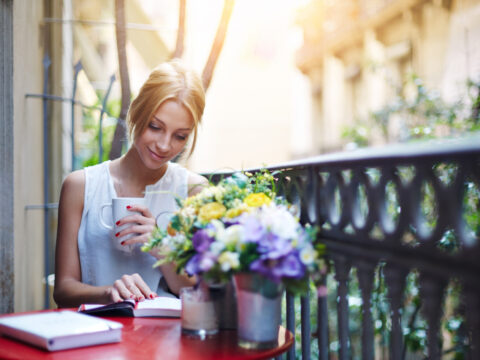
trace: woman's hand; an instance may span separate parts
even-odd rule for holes
[[[118,302],[122,301],[126,299],[133,299],[137,301],[142,301],[147,298],[148,299],[153,299],[158,295],[151,290],[138,273],[136,273],[132,275],[124,275],[119,279],[114,282],[113,286],[111,286],[106,289],[109,302]]]
[[[125,216],[116,223],[117,226],[121,226],[127,224],[131,224],[131,225],[114,235],[120,239],[125,236],[131,234],[135,234],[135,236],[121,242],[122,247],[138,243],[143,244],[149,241],[150,236],[156,225],[155,219],[150,211],[147,207],[139,205],[132,205],[126,208],[133,213],[131,215]]]

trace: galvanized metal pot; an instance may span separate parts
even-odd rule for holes
[[[234,280],[237,302],[238,328],[237,329],[239,346],[248,349],[263,349],[272,348],[278,346],[278,333],[281,320],[281,305],[284,288],[283,284],[278,284],[260,275],[253,273],[242,273],[234,276]]]
[[[215,309],[218,317],[220,330],[233,330],[237,329],[237,306],[233,282],[232,280],[225,284],[209,284],[209,289],[211,298],[214,302]]]

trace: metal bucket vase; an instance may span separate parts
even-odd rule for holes
[[[232,280],[225,284],[221,284],[217,285],[209,284],[209,289],[211,298],[214,302],[215,310],[217,314],[219,322],[219,330],[233,330],[237,329],[237,307],[234,288]]]
[[[234,283],[236,292],[238,321],[237,328],[239,346],[248,349],[266,349],[278,346],[278,334],[281,321],[281,306],[284,289],[283,284],[278,284],[260,275],[252,273],[242,273],[234,276]]]

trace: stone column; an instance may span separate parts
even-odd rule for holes
[[[0,199],[1,203],[0,210],[0,314],[13,312],[14,294],[14,255],[13,198],[14,190],[13,151],[13,130],[13,16],[13,0],[0,0],[0,113]]]

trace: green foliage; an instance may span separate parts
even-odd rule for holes
[[[358,121],[356,125],[343,129],[342,137],[360,147],[371,145],[372,133],[377,130],[383,137],[386,142],[397,141],[403,142],[421,139],[426,139],[450,136],[456,136],[480,130],[480,82],[468,81],[466,85],[466,97],[453,103],[448,103],[442,99],[437,91],[429,90],[418,76],[410,75],[405,81],[403,88],[392,100],[379,110],[371,113],[368,118]],[[392,124],[397,121],[397,130],[392,130]]]
[[[104,115],[104,120],[102,128],[102,138],[103,152],[102,159],[99,159],[99,121],[100,111],[96,109],[84,109],[83,114],[83,124],[80,148],[80,152],[78,150],[77,161],[81,166],[82,168],[100,163],[108,159],[109,154],[118,116],[119,116],[121,104],[119,99],[115,99],[107,102],[106,107],[106,112],[112,116],[111,118]],[[100,107],[101,105],[100,100],[98,100],[94,107]]]

